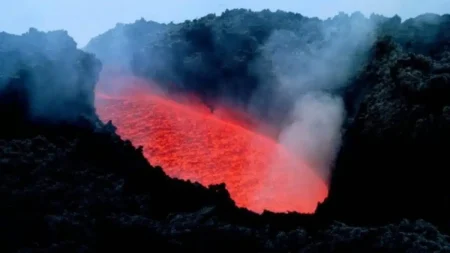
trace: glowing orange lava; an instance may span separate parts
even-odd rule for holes
[[[271,139],[248,129],[223,116],[224,110],[218,110],[214,113],[200,103],[191,104],[175,102],[159,94],[151,94],[147,92],[131,93],[121,96],[97,94],[96,104],[98,113],[103,121],[112,120],[121,136],[132,141],[135,146],[144,146],[144,155],[154,165],[160,165],[169,176],[197,181],[205,185],[224,183],[238,206],[245,207],[257,212],[261,212],[265,209],[277,212],[293,211],[308,212],[313,212],[319,201],[323,201],[327,194],[327,186],[308,166],[291,155],[282,147]],[[218,116],[219,111],[222,117]]]

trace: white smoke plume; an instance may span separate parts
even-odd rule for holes
[[[341,141],[341,127],[344,121],[345,113],[342,98],[323,93],[308,93],[297,100],[291,115],[293,122],[285,127],[279,136],[279,142],[289,150],[295,152],[295,154],[309,163],[323,178],[328,178],[330,172],[329,169],[332,165]]]
[[[341,144],[342,126],[345,119],[345,110],[342,98],[337,95],[335,91],[347,85],[348,81],[365,60],[365,56],[373,43],[375,27],[371,21],[359,13],[355,13],[350,16],[341,14],[320,24],[312,22],[306,25],[318,26],[320,40],[310,40],[300,33],[295,33],[288,31],[275,31],[263,48],[264,60],[272,63],[278,86],[276,92],[277,96],[291,99],[293,102],[289,110],[287,123],[282,127],[278,140],[281,144],[316,170],[317,174],[328,181],[335,157]],[[345,19],[350,20],[350,25],[346,22],[339,22]],[[272,113],[278,113],[275,109]]]

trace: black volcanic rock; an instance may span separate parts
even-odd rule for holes
[[[350,43],[339,43],[334,53],[343,52],[332,58],[336,65],[350,65],[345,53],[353,46],[362,59],[367,47],[365,43],[357,47],[358,41],[352,41],[355,36],[353,29],[360,33],[369,33],[370,20],[355,15],[349,16],[344,14],[339,18],[322,21],[316,18],[310,18],[297,14],[280,11],[272,12],[267,10],[256,12],[240,9],[224,11],[219,17],[213,14],[198,19],[177,24],[157,24],[151,21],[139,20],[132,24],[120,25],[92,39],[84,49],[99,57],[106,66],[130,72],[134,75],[155,81],[170,92],[193,92],[206,101],[224,101],[239,105],[244,109],[251,107],[252,113],[278,123],[293,101],[291,97],[274,98],[277,91],[275,84],[279,83],[279,76],[295,79],[295,75],[308,74],[313,70],[308,61],[320,54],[322,49],[330,45],[333,38],[344,40],[350,39]],[[335,82],[343,86],[346,81],[337,71],[331,71]],[[306,80],[310,83],[316,83],[319,88],[326,80],[317,80],[324,75],[317,74],[315,80]],[[273,59],[276,57],[290,57],[287,64]],[[301,65],[296,67],[296,72],[292,73],[293,65]],[[276,107],[280,109],[275,112],[268,110]],[[331,34],[331,30],[336,31],[339,35]]]
[[[432,250],[449,251],[450,244],[448,236],[443,235],[432,225],[423,221],[412,222],[404,221],[398,224],[379,227],[350,227],[338,222],[321,228],[317,219],[310,215],[265,213],[261,216],[235,206],[223,185],[206,188],[200,185],[169,178],[160,168],[150,166],[140,151],[118,137],[104,126],[91,133],[70,134],[75,137],[68,138],[67,130],[61,129],[59,138],[40,136],[26,139],[0,140],[0,170],[2,174],[0,181],[0,198],[2,202],[0,209],[0,223],[4,236],[0,238],[2,252],[58,252],[102,252],[114,250],[136,251],[157,249],[178,252],[194,251],[199,252],[226,252],[245,248],[247,252],[315,252],[319,251],[334,252],[363,251],[368,252],[388,252],[394,250],[398,252],[428,252]]]
[[[365,75],[371,77],[365,79],[368,88],[355,116],[347,130],[332,178],[329,197],[323,209],[330,208],[334,218],[358,224],[378,224],[403,218],[422,218],[434,222],[448,232],[450,221],[447,214],[450,210],[450,189],[447,180],[447,169],[450,165],[446,153],[446,146],[450,139],[448,109],[450,104],[449,59],[446,52],[435,58],[404,52],[394,45],[368,66]],[[379,47],[383,47],[391,42],[380,42]]]
[[[315,215],[264,213],[260,215],[235,206],[224,184],[205,187],[201,185],[168,177],[160,167],[154,167],[144,158],[141,147],[133,147],[131,142],[122,140],[115,132],[115,127],[109,122],[105,124],[99,121],[94,112],[93,101],[95,82],[101,66],[93,56],[77,50],[72,39],[63,32],[43,33],[31,29],[27,34],[20,36],[0,34],[0,111],[2,118],[0,137],[0,229],[0,248],[2,252],[71,252],[146,251],[165,250],[173,252],[228,252],[232,251],[263,252],[450,252],[449,237],[443,234],[433,225],[422,220],[403,220],[392,224],[373,227],[350,226],[329,220],[339,218],[354,223],[373,222],[383,214],[392,219],[404,215],[412,218],[424,216],[442,227],[443,221],[434,218],[444,217],[446,198],[445,177],[441,175],[445,169],[444,151],[434,144],[444,144],[449,110],[445,93],[448,82],[448,53],[443,53],[439,59],[404,53],[389,41],[380,41],[373,52],[373,59],[355,80],[355,84],[366,84],[361,87],[352,87],[348,101],[361,101],[355,108],[355,117],[349,119],[345,140],[332,181],[330,197]],[[424,188],[415,188],[419,175],[424,182],[435,182]],[[407,179],[401,187],[395,188],[396,179]],[[426,161],[433,165],[443,161],[442,167],[424,166]],[[412,206],[414,197],[423,205]],[[427,195],[443,189],[436,195]],[[357,198],[358,192],[366,198]],[[429,161],[420,157],[437,159]],[[402,208],[402,204],[412,209]]]
[[[301,80],[303,85],[314,84],[309,88],[343,95],[348,117],[345,122],[343,142],[334,166],[330,187],[330,196],[320,208],[318,213],[325,219],[337,219],[356,224],[381,224],[406,218],[424,218],[447,230],[450,224],[446,214],[450,207],[450,195],[446,175],[447,162],[445,145],[449,141],[450,81],[449,57],[450,37],[447,31],[450,27],[450,15],[425,14],[403,21],[397,16],[390,18],[376,15],[366,18],[359,13],[348,15],[342,13],[325,21],[292,13],[263,11],[230,10],[219,16],[209,15],[199,19],[178,24],[161,25],[165,30],[157,29],[158,39],[148,39],[124,34],[124,39],[142,46],[132,48],[132,72],[139,76],[158,81],[162,84],[175,83],[190,91],[194,91],[207,98],[229,96],[235,102],[251,103],[270,120],[279,124],[285,119],[292,97],[288,96],[277,97],[275,86],[281,82],[275,74],[289,75],[294,68],[301,75],[328,66],[322,75],[316,75],[310,80]],[[97,37],[86,49],[96,54],[93,44],[109,46],[119,41],[109,35],[116,31],[140,29],[143,34],[155,32],[155,23],[141,21],[118,28]],[[323,50],[330,50],[332,65],[314,64]],[[330,81],[340,83],[331,89],[321,85]],[[272,57],[265,58],[267,51],[281,57],[280,62]],[[346,65],[351,73],[341,75]],[[252,100],[255,96],[259,98],[256,103]],[[349,65],[348,57],[354,58]],[[308,59],[303,62],[297,59]]]
[[[113,67],[156,82],[164,88],[174,92],[187,91],[196,93],[207,102],[211,101],[223,100],[236,104],[276,124],[283,121],[293,102],[303,90],[291,90],[287,96],[277,97],[277,84],[286,82],[290,85],[301,83],[313,89],[324,89],[328,92],[339,93],[340,89],[352,84],[348,79],[353,77],[367,61],[367,51],[378,36],[390,36],[407,51],[427,55],[436,56],[449,49],[450,39],[447,31],[450,27],[450,15],[442,15],[426,14],[403,21],[397,16],[390,18],[374,14],[368,18],[357,12],[350,15],[342,13],[328,20],[306,17],[296,13],[264,10],[257,12],[243,9],[225,10],[221,15],[210,14],[201,18],[176,24],[161,24],[141,19],[132,24],[119,24],[114,28],[92,39],[84,49],[94,54],[108,67]],[[309,79],[303,80],[306,75]]]
[[[66,31],[57,31],[46,33],[40,32],[35,29],[31,29],[26,33],[20,36],[0,33],[0,115],[8,120],[1,125],[12,130],[19,129],[21,124],[32,122],[43,121],[47,124],[66,122],[71,124],[77,121],[81,114],[91,118],[95,115],[94,100],[94,89],[101,66],[100,62],[93,56],[76,48],[76,44]],[[17,118],[19,115],[25,117],[21,119]]]

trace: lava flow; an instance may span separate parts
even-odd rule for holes
[[[308,166],[297,159],[273,140],[223,117],[218,116],[219,109],[213,113],[206,107],[198,103],[194,106],[184,103],[180,103],[160,95],[139,92],[139,96],[131,93],[123,96],[97,94],[96,104],[98,113],[103,121],[112,120],[121,136],[132,141],[135,146],[144,146],[144,156],[154,165],[160,165],[169,176],[199,182],[204,185],[225,183],[231,196],[238,206],[245,207],[257,212],[261,212],[265,209],[277,212],[293,211],[306,212],[314,212],[318,202],[323,200],[327,194],[327,186]]]

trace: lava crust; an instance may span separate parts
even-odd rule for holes
[[[177,102],[165,96],[139,92],[139,95],[130,93],[124,96],[113,96],[97,93],[97,112],[103,121],[111,120],[117,126],[119,134],[125,138],[130,139],[135,146],[143,146],[145,156],[152,164],[162,166],[169,176],[198,182],[205,185],[225,183],[232,197],[238,206],[245,207],[256,212],[267,210],[278,212],[293,211],[308,213],[314,212],[318,202],[323,201],[327,194],[327,186],[308,165],[292,155],[288,151],[271,139],[237,123],[238,119],[230,120],[230,116],[222,117],[225,110],[218,109],[213,112],[207,107],[198,103],[194,105]]]

